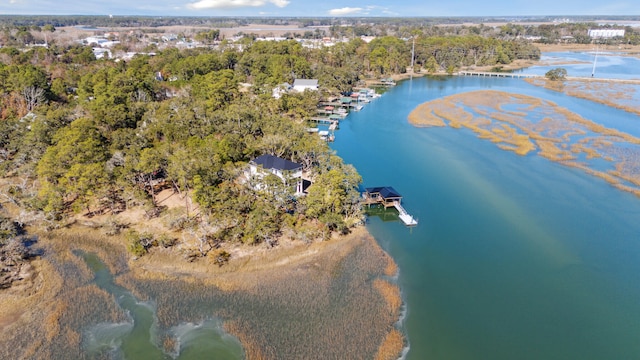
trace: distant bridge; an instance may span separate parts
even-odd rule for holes
[[[468,76],[491,77],[517,78],[535,78],[544,77],[541,75],[528,74],[518,73],[496,72],[467,71],[460,71],[458,75]]]
[[[462,76],[496,77],[511,78],[545,78],[544,75],[527,74],[519,73],[493,72],[469,71],[461,71],[457,73]],[[632,84],[640,84],[640,79],[622,79],[608,78],[588,77],[580,77],[566,76],[565,80],[591,81],[598,82],[598,81],[605,82],[625,83]]]

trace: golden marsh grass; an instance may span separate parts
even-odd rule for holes
[[[0,339],[1,358],[86,358],[82,347],[83,331],[98,323],[120,323],[128,320],[126,314],[117,305],[113,297],[92,282],[93,274],[73,250],[97,253],[114,275],[114,281],[129,290],[140,300],[154,300],[158,322],[160,345],[170,352],[175,350],[176,341],[167,330],[186,322],[200,323],[203,319],[215,317],[222,320],[225,329],[240,340],[248,359],[374,358],[384,348],[384,354],[399,356],[403,341],[401,332],[389,333],[398,319],[401,302],[399,288],[388,279],[397,273],[397,267],[362,227],[346,238],[310,244],[286,243],[277,249],[247,248],[230,249],[233,255],[228,265],[220,267],[211,264],[205,259],[191,263],[165,249],[159,249],[148,256],[134,261],[126,254],[123,238],[102,236],[99,229],[75,227],[51,233],[41,240],[47,254],[38,266],[41,271],[45,269],[47,282],[42,281],[32,300],[39,310],[25,308],[21,319],[12,323],[17,332]]]
[[[482,90],[453,95],[438,99],[419,105],[409,116],[409,121],[416,126],[447,126],[458,129],[465,128],[474,132],[478,138],[489,140],[503,150],[510,151],[522,156],[533,154],[570,166],[579,168],[589,174],[603,179],[616,187],[636,194],[640,193],[640,138],[636,137],[613,128],[608,128],[594,121],[586,119],[550,101],[524,95],[490,90]],[[640,85],[624,84],[633,87],[620,89],[606,88],[608,92],[599,94],[605,98],[614,98],[620,101],[632,100],[635,93],[635,87]],[[600,85],[588,82],[583,88],[590,91],[595,89]],[[538,79],[528,79],[534,83],[542,81]],[[639,113],[637,108],[628,110]]]
[[[632,81],[626,82],[619,81],[615,82],[603,80],[592,79],[586,80],[574,79],[562,81],[551,81],[541,78],[527,78],[526,81],[533,85],[564,93],[570,96],[581,98],[640,115],[640,108],[638,108],[636,99],[640,88],[640,84]]]
[[[375,360],[394,360],[398,358],[398,355],[402,350],[404,346],[404,338],[401,332],[394,328],[386,335],[384,342],[380,346],[377,353],[376,352]]]

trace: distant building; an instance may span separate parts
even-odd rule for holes
[[[103,37],[99,36],[92,36],[84,39],[84,42],[89,45],[95,44],[96,45],[101,46],[109,42],[109,40]]]
[[[289,83],[285,83],[278,85],[272,90],[272,94],[273,98],[279,99],[282,95],[286,93],[292,89],[292,87]]]
[[[364,35],[360,37],[365,43],[369,43],[377,37],[373,36],[364,36]]]
[[[315,91],[319,89],[318,80],[316,79],[296,79],[294,80],[293,89],[294,91],[303,92],[306,90],[310,90]]]
[[[594,39],[605,39],[617,37],[624,37],[625,35],[625,30],[623,29],[592,29],[588,30],[588,36]]]
[[[259,37],[261,38],[256,38],[256,41],[274,41],[278,42],[280,41],[284,41],[288,40],[287,38],[283,37]]]
[[[105,58],[108,59],[112,57],[111,52],[109,49],[99,48],[93,48],[92,50],[94,55],[96,59],[101,59]]]
[[[260,180],[265,176],[269,174],[273,174],[281,178],[286,185],[295,186],[295,194],[300,196],[303,192],[302,165],[271,155],[265,154],[254,159],[249,162],[249,176]],[[260,189],[264,186],[259,182],[256,188]]]
[[[162,41],[167,42],[175,41],[179,39],[178,38],[177,35],[173,34],[166,34],[161,37]]]

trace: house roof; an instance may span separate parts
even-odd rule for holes
[[[295,87],[298,86],[309,86],[318,87],[318,80],[316,79],[295,79],[294,82],[293,86]]]
[[[394,188],[390,186],[385,186],[387,187],[377,187],[367,188],[365,189],[367,193],[371,194],[375,193],[379,193],[383,198],[400,198],[402,197]]]
[[[251,163],[256,165],[261,166],[265,169],[288,170],[294,170],[298,169],[302,167],[302,165],[272,155],[264,154],[252,160],[251,159]]]

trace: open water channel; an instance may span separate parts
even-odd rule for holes
[[[640,359],[640,199],[579,170],[568,168],[535,155],[521,156],[502,150],[468,130],[448,128],[415,128],[407,122],[407,115],[421,103],[452,94],[487,89],[518,93],[550,100],[590,120],[640,136],[640,117],[623,111],[530,85],[521,79],[449,77],[406,80],[343,121],[332,147],[363,176],[365,187],[391,185],[403,195],[405,208],[420,221],[418,227],[406,228],[392,212],[368,217],[367,228],[400,267],[398,279],[406,306],[401,325],[409,342],[404,356],[409,359]],[[245,355],[237,340],[225,334],[215,319],[171,329],[179,342],[175,355],[159,351],[154,304],[138,301],[130,292],[114,283],[111,274],[95,255],[78,253],[95,273],[97,285],[112,294],[119,307],[128,314],[132,321],[120,324],[98,324],[84,331],[83,347],[94,355],[108,353],[115,358],[196,358],[235,359]],[[600,60],[599,74],[615,73],[638,78],[638,59],[618,57]],[[572,71],[584,71],[584,63],[567,66],[569,76],[583,76]],[[588,54],[552,54],[557,57],[590,59]]]
[[[399,265],[399,282],[407,306],[402,325],[408,337],[406,359],[640,359],[640,198],[612,187],[605,181],[534,155],[521,156],[502,150],[468,130],[448,128],[416,128],[408,123],[407,116],[418,104],[441,97],[468,91],[488,89],[518,93],[550,100],[590,120],[640,136],[640,118],[633,114],[531,85],[520,79],[459,77],[418,78],[401,83],[341,122],[332,147],[348,163],[352,163],[363,177],[365,187],[391,185],[403,195],[405,208],[420,221],[417,227],[407,228],[390,215],[369,217],[367,228]],[[639,78],[638,59],[620,57],[602,58],[597,74],[613,73]],[[583,76],[584,64],[566,65],[569,76]],[[593,54],[555,53],[555,57],[593,59]]]

